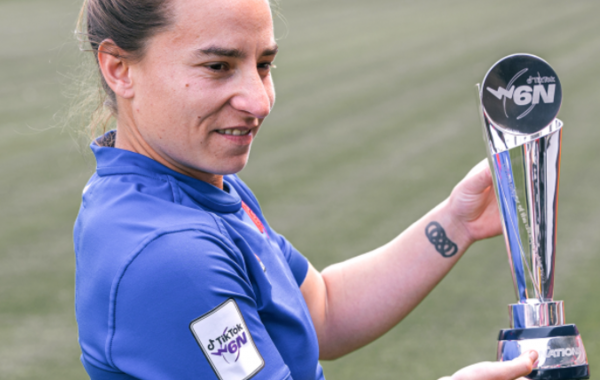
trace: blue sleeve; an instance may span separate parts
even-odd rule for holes
[[[308,271],[309,263],[307,259],[283,236],[278,234],[271,229],[275,235],[275,239],[286,259],[294,277],[299,287],[301,286],[303,282],[306,277]]]
[[[242,256],[220,239],[195,231],[187,231],[162,236],[149,244],[130,263],[118,282],[113,285],[112,314],[112,335],[107,343],[108,358],[116,368],[136,378],[145,379],[218,379],[217,371],[222,379],[291,379],[290,372],[266,330],[257,311],[256,295],[246,273]]]

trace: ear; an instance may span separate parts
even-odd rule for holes
[[[126,58],[126,53],[120,48],[110,39],[106,39],[98,46],[98,60],[100,69],[108,86],[114,91],[116,95],[122,98],[129,99],[133,97],[134,93],[133,82],[131,79],[130,65]]]

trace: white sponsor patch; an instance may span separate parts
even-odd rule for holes
[[[248,380],[264,367],[264,361],[255,344],[235,300],[230,299],[196,320],[190,324],[190,328],[201,348],[219,379],[224,380]]]

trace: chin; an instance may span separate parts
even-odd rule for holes
[[[221,175],[225,175],[236,174],[242,170],[243,170],[246,165],[248,161],[247,158],[243,158],[245,159],[236,160],[236,162],[231,162],[226,165],[223,166],[218,168],[214,168],[217,169],[211,172],[214,174]]]

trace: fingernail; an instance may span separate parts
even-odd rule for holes
[[[536,351],[532,350],[528,352],[528,354],[530,358],[533,361],[531,362],[535,362],[536,361],[538,357],[538,353]]]

